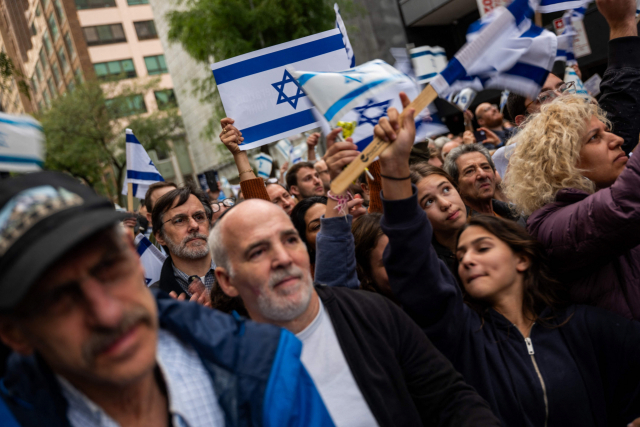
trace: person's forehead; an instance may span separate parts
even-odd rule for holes
[[[419,185],[424,189],[428,191],[434,190],[443,182],[450,182],[444,177],[439,175],[433,174],[435,175],[430,175],[424,178],[419,181]]]
[[[254,206],[243,206],[249,203],[244,202],[224,216],[223,223],[220,225],[227,241],[227,246],[229,241],[235,242],[239,249],[242,249],[253,242],[267,238],[279,236],[281,231],[293,228],[293,225],[288,215],[279,207],[271,203]]]
[[[173,203],[171,208],[166,213],[173,215],[184,213],[191,213],[200,210],[204,210],[204,207],[202,203],[195,195],[191,194],[185,203],[179,206],[176,206],[180,198],[176,198]]]
[[[559,78],[552,73],[549,73],[543,85],[542,91],[543,90],[550,90],[555,89],[555,88],[563,83],[563,80]]]
[[[277,184],[273,184],[266,187],[269,195],[272,199],[283,195],[286,191],[284,188]]]
[[[489,233],[487,230],[482,227],[473,225],[466,228],[461,234],[458,240],[458,247],[463,246],[468,246],[472,242],[480,238],[486,237],[487,238],[493,238],[493,234]]]
[[[463,168],[467,166],[472,165],[488,164],[486,157],[482,153],[478,152],[473,152],[471,153],[467,153],[459,156],[456,162],[459,168]]]
[[[309,174],[313,174],[316,173],[315,169],[308,167],[304,167],[300,168],[297,175],[300,177],[303,177]]]
[[[162,187],[155,190],[154,190],[150,196],[153,205],[160,197],[161,197],[165,194],[176,189],[177,188],[172,186],[168,186],[166,187]]]

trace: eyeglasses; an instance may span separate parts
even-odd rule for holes
[[[234,206],[235,204],[235,198],[227,198],[220,202],[215,202],[210,204],[214,213],[219,212],[221,208],[221,205],[225,205],[224,206],[229,208]]]
[[[541,92],[535,100],[525,105],[523,114],[526,113],[529,106],[536,102],[540,105],[542,105],[552,101],[554,99],[566,93],[573,94],[575,93],[575,82],[567,82],[569,83],[564,83],[556,89]]]
[[[181,228],[186,226],[189,222],[189,218],[191,218],[198,224],[202,224],[206,221],[208,221],[207,214],[203,211],[199,211],[190,216],[182,214],[179,214],[168,220],[162,223],[165,224],[171,222],[173,226],[177,228]],[[214,208],[214,212],[218,212],[215,210]]]

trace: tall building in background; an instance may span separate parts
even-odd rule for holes
[[[54,98],[74,89],[76,84],[85,80],[117,81],[116,94],[118,86],[134,83],[146,83],[152,78],[159,78],[159,87],[130,98],[131,114],[144,114],[176,106],[176,100],[163,49],[156,30],[153,13],[148,0],[0,0],[0,43],[19,70],[23,73],[31,87],[31,99],[19,93],[6,95],[9,102],[1,101],[7,111],[31,113],[48,108]],[[195,182],[192,156],[185,136],[178,135],[171,143],[172,153],[151,152],[150,155],[165,178],[180,184],[187,180]],[[15,108],[15,100],[19,97],[21,108]],[[114,94],[105,93],[108,98]]]

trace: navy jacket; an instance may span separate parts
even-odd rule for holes
[[[235,319],[231,316],[206,308],[194,303],[179,302],[162,293],[156,293],[161,328],[166,329],[194,348],[201,358],[205,367],[210,374],[219,403],[225,413],[225,426],[284,426],[317,427],[334,425],[311,378],[300,361],[301,342],[286,330],[270,325]],[[13,354],[10,359],[6,377],[0,383],[0,396],[22,427],[54,427],[70,425],[66,415],[67,405],[52,371],[48,368],[40,357],[26,357]],[[0,403],[0,425],[11,425],[10,415]]]
[[[496,311],[491,310],[482,318],[463,303],[461,290],[447,267],[440,261],[431,245],[432,229],[425,213],[419,208],[415,186],[414,195],[408,199],[392,201],[383,200],[384,214],[381,225],[390,242],[383,257],[392,289],[405,310],[420,326],[437,348],[451,360],[454,366],[490,405],[505,426],[625,426],[640,415],[640,323],[625,319],[601,309],[583,306],[572,306],[557,314],[551,326],[533,325],[528,344],[517,328]],[[542,316],[551,314],[548,307]]]

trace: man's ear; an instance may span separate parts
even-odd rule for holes
[[[0,339],[15,352],[25,355],[29,355],[33,353],[34,349],[26,339],[22,330],[17,325],[14,319],[0,318]]]
[[[289,190],[289,191],[294,197],[298,197],[300,194],[299,189],[298,191],[297,185],[292,185]]]
[[[523,115],[517,115],[515,118],[515,122],[518,127],[525,121],[526,117]]]
[[[150,226],[152,226],[152,216],[150,212],[147,212],[146,214],[146,218]]]
[[[360,184],[361,188],[366,195],[369,195],[369,188],[368,184],[362,183]]]
[[[164,238],[162,236],[162,231],[158,231],[157,233],[154,233],[156,240],[161,246],[166,246],[166,242]]]
[[[215,272],[216,281],[217,283],[225,294],[231,297],[235,297],[239,296],[238,290],[232,285],[230,280],[230,276],[225,268],[221,267],[216,267]]]

